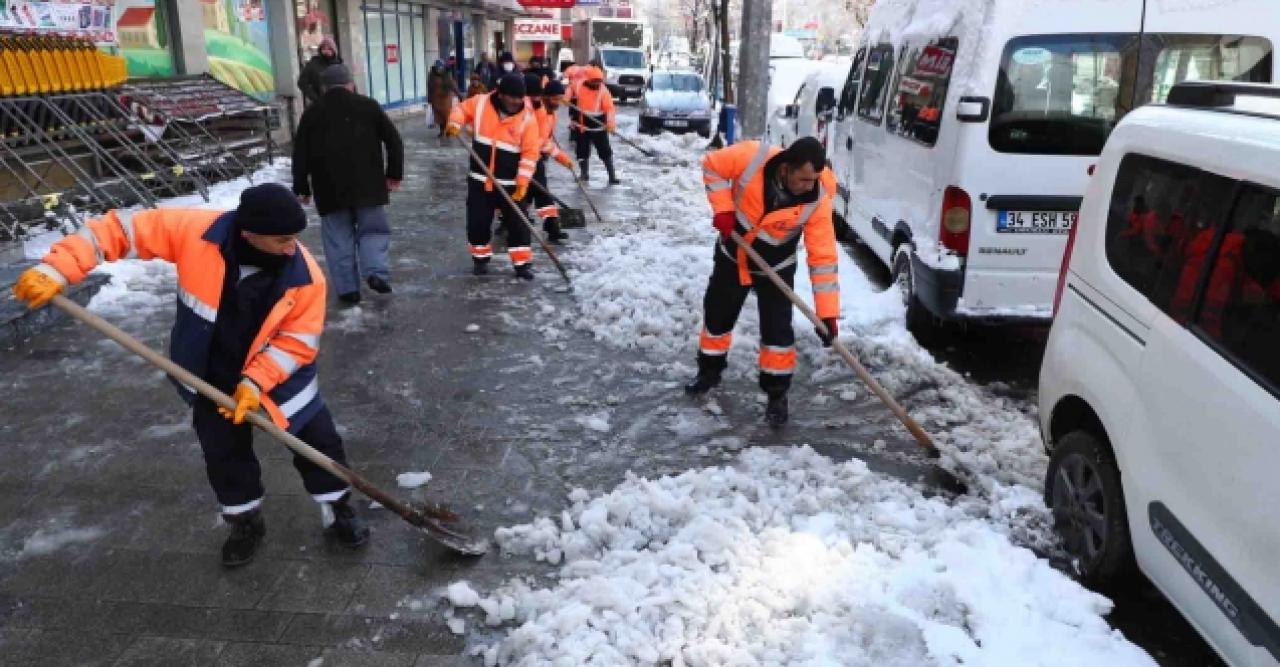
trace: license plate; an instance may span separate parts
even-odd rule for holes
[[[665,126],[674,127],[688,127],[689,123],[687,120],[668,120],[664,121]]]
[[[997,222],[997,231],[1001,233],[1023,233],[1064,234],[1069,233],[1078,218],[1078,212],[1074,211],[1000,211]]]

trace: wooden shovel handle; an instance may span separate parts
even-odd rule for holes
[[[895,415],[909,431],[920,446],[924,448],[930,457],[937,458],[939,453],[931,438],[892,396],[875,379],[858,360],[855,355],[837,339],[833,339],[831,345],[836,352]],[[830,334],[825,325],[817,315],[777,274],[737,231],[731,231],[731,237],[753,262],[770,280],[814,325],[825,336]]]

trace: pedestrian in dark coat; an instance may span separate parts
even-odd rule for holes
[[[321,41],[317,54],[308,61],[303,68],[298,80],[298,86],[303,96],[305,105],[309,106],[319,100],[323,94],[323,90],[319,75],[329,66],[343,62],[337,51],[336,45],[332,38],[326,37]]]
[[[371,289],[382,294],[391,292],[388,255],[390,231],[384,208],[389,202],[389,192],[398,190],[403,176],[403,145],[398,131],[376,101],[355,92],[350,71],[343,65],[334,65],[322,73],[325,95],[302,114],[295,140],[293,160],[294,192],[305,205],[314,194],[316,208],[321,217],[326,262],[334,288],[343,302],[354,304],[360,301],[359,279],[363,277]]]
[[[497,66],[491,61],[486,53],[481,53],[478,61],[475,65],[473,71],[473,75],[478,76],[481,82],[487,90],[493,89],[496,85],[501,73]]]
[[[439,136],[443,137],[455,95],[455,85],[442,60],[436,60],[429,73],[428,80],[428,100],[433,112],[434,121],[439,130]]]

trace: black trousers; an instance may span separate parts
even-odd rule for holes
[[[592,131],[583,131],[576,147],[576,156],[584,173],[587,171],[587,167],[591,153],[592,146],[594,146],[598,155],[611,173],[613,169],[612,157],[613,153],[608,132],[603,129]]]
[[[218,500],[225,508],[237,508],[261,499],[264,495],[260,464],[253,450],[253,427],[247,423],[237,425],[219,414],[215,405],[204,397],[197,397],[193,407],[193,422],[205,459],[207,476]],[[340,464],[347,465],[342,439],[337,432],[328,408],[324,406],[296,435],[303,441]],[[305,488],[311,495],[319,497],[340,492],[349,488],[346,483],[296,453],[292,462],[300,474]]]
[[[532,180],[543,187],[541,189],[531,185],[529,192],[528,200],[543,222],[544,231],[551,231],[551,227],[558,221],[558,215],[544,215],[544,209],[557,206],[556,202],[549,194],[547,178],[547,165],[549,158],[544,157],[539,160]]]
[[[507,232],[507,243],[510,253],[519,248],[528,249],[531,241],[530,231],[496,188],[502,187],[496,184],[493,191],[486,191],[483,183],[468,176],[468,193],[466,202],[467,214],[467,234],[473,260],[487,262],[491,256],[492,224],[496,212],[500,213]],[[508,193],[512,192],[515,188],[509,188]]]
[[[727,366],[727,354],[732,332],[748,294],[753,290],[756,294],[760,324],[761,347],[759,384],[764,391],[771,394],[785,393],[791,385],[791,371],[794,367],[794,332],[792,326],[792,304],[783,293],[764,276],[752,276],[752,285],[740,285],[737,263],[725,256],[717,243],[713,270],[704,297],[704,324],[698,356],[699,373],[719,375]],[[788,286],[793,286],[796,268],[794,264],[776,272]]]

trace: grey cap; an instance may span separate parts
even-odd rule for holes
[[[327,67],[321,72],[320,77],[321,84],[326,88],[345,85],[351,83],[353,80],[350,70],[343,64],[335,64]]]

